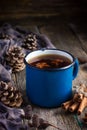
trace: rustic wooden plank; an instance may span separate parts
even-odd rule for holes
[[[16,1],[8,0],[9,1],[4,0],[2,2],[1,0],[0,7],[0,18],[2,19],[6,19],[11,18],[9,19],[15,18],[13,19],[18,18],[16,19],[21,18],[23,18],[31,16],[39,16],[37,17],[44,16],[57,16],[61,14],[61,13],[67,15],[71,15],[78,16],[76,15],[87,13],[87,9],[86,8],[87,2],[85,0],[81,1],[83,0],[76,0],[78,1],[72,0],[65,0],[67,1],[61,0],[47,0],[49,1],[43,0],[36,0],[38,1],[32,0],[23,0],[19,1],[15,0]]]
[[[10,12],[8,11],[12,12],[10,11],[15,12],[13,11],[17,12],[19,10],[23,10],[24,12],[27,11],[31,10],[32,8],[32,11],[36,11],[38,10],[33,10],[34,9],[38,9],[39,8],[40,9],[40,7],[44,7],[40,10],[42,11],[45,9],[43,8],[47,9],[51,9],[51,10],[55,8],[55,6],[57,10],[57,7],[66,6],[80,6],[84,5],[84,1],[78,0],[80,1],[76,0],[78,1],[72,0],[65,0],[67,1],[61,0],[47,0],[49,1],[43,0],[36,0],[38,1],[32,0],[18,0],[20,1],[14,0],[16,1],[12,0],[14,1],[8,0],[9,1],[4,0],[2,2],[1,0],[0,7],[0,12],[7,12],[5,11]]]
[[[86,63],[82,65],[80,65],[79,72],[79,73],[76,79],[75,79],[73,84],[80,85],[82,83],[87,84],[87,63]]]
[[[81,23],[79,24],[69,24],[69,25],[72,30],[74,34],[75,35],[76,35],[81,44],[82,49],[87,53],[87,26],[84,22],[83,24]]]
[[[15,16],[17,15],[15,15],[11,17],[9,16],[10,17],[5,17],[4,13],[1,17],[4,17],[0,19],[0,24],[2,27],[3,23],[9,23],[16,26],[16,25],[19,26],[17,25],[24,27],[22,28],[27,28],[25,29],[29,28],[29,30],[33,27],[34,28],[37,24],[37,26],[41,26],[45,24],[46,26],[46,24],[50,24],[54,23],[54,18],[55,20],[56,24],[58,22],[56,21],[61,21],[61,19],[62,19],[60,15],[58,16],[44,17],[46,16],[42,17],[44,16],[38,16],[40,17],[36,16],[31,15],[31,17],[28,13],[28,16],[24,17],[19,17],[21,16],[17,17]],[[11,18],[14,17],[16,18]]]
[[[72,130],[70,129],[75,130],[80,130],[80,128],[77,123],[78,122],[74,119],[74,115],[71,114],[64,111],[59,107],[59,108],[45,109],[39,108],[41,109],[35,109],[36,111],[35,112],[39,113],[41,117],[42,117],[50,122],[54,124],[63,130]],[[54,128],[48,127],[50,128],[45,129],[48,130],[57,130]]]
[[[3,12],[9,11],[7,12],[11,11],[11,9],[15,11],[20,10],[24,10],[24,12],[32,8],[32,9],[36,8],[34,9],[38,8],[37,9],[40,7],[44,7],[43,8],[41,11],[46,7],[47,8],[53,9],[55,6],[56,8],[60,6],[60,7],[63,6],[63,7],[65,6],[69,7],[67,6],[74,6],[72,7],[77,6],[77,7],[80,6],[84,5],[84,7],[87,2],[85,0],[81,1],[83,0],[76,0],[78,1],[72,0],[65,0],[67,1],[63,0],[47,0],[49,1],[43,0],[36,0],[38,1],[32,0],[18,0],[20,1],[14,0],[16,1],[12,0],[14,1],[8,0],[9,1],[3,0],[2,2],[1,0],[0,7],[0,11]],[[32,11],[34,11],[33,9]],[[35,11],[37,11],[36,9]],[[15,10],[16,9],[18,10]]]
[[[23,19],[27,18],[26,19],[33,17],[43,17],[41,16],[46,17],[55,16],[59,16],[60,14],[60,12],[50,12],[52,11],[47,12],[43,12],[43,13],[39,11],[40,12],[32,12],[34,13],[26,12],[15,12],[9,13],[11,12],[3,13],[4,12],[0,13],[0,16],[1,20],[6,20],[10,19],[8,20],[15,19],[13,20],[19,19],[17,20]]]
[[[54,25],[54,23],[51,27],[51,25],[46,26],[42,26],[40,29],[40,32],[45,34],[50,38],[52,42],[56,47],[56,48],[61,49],[68,51],[74,55],[76,57],[82,57],[82,56],[86,58],[87,58],[87,54],[86,53],[83,49],[78,39],[74,34],[73,36],[73,32],[69,29],[68,25],[64,24],[57,23],[57,24]]]

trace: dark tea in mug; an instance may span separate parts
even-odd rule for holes
[[[60,68],[65,67],[71,64],[72,63],[70,59],[64,56],[53,54],[46,54],[48,55],[43,55],[32,58],[31,62],[29,59],[28,63],[32,66],[43,69],[52,68]]]

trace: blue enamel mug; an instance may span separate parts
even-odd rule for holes
[[[68,100],[72,97],[72,82],[76,77],[78,73],[79,65],[78,61],[74,56],[67,52],[63,50],[53,49],[41,49],[43,50],[38,50],[31,52],[25,57],[26,71],[26,92],[29,99],[33,103],[42,107],[57,107],[61,105],[64,102]],[[29,61],[32,61],[32,59],[38,56],[44,55],[48,55],[47,54],[55,55],[54,54],[66,57],[72,62],[67,66],[59,68],[52,68],[44,69],[38,68],[29,64]]]

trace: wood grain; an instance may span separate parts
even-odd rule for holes
[[[47,0],[49,1],[43,0],[36,0],[38,1],[32,0],[7,0],[9,1],[4,0],[0,2],[0,18],[3,19],[15,19],[26,18],[32,16],[30,17],[34,16],[35,18],[35,16],[39,17],[46,16],[44,17],[53,16],[59,16],[61,14],[67,16],[71,16],[86,15],[87,11],[86,5],[87,7],[87,2],[85,0],[81,1],[83,0],[76,0],[78,1],[72,0]]]
[[[78,39],[69,28],[68,25],[62,24],[60,25],[60,23],[56,23],[58,24],[61,26],[53,25],[54,26],[47,25],[49,26],[42,26],[40,29],[41,32],[46,34],[51,40],[52,42],[56,47],[56,48],[65,50],[71,53],[76,57],[82,57],[82,56],[87,58],[87,54],[86,53],[83,49],[82,47],[82,43],[81,42],[80,43]]]

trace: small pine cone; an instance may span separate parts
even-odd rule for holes
[[[36,35],[32,34],[28,34],[25,38],[23,42],[22,47],[26,49],[33,50],[31,51],[38,49],[38,47]]]
[[[11,83],[6,83],[2,81],[0,83],[0,93],[1,91],[0,96],[0,101],[4,104],[10,107],[20,107],[23,101],[22,96],[22,94],[14,87],[13,86]]]
[[[24,69],[25,68],[24,59],[25,55],[22,48],[18,46],[11,46],[8,51],[7,53],[6,51],[5,58],[7,65],[11,66],[12,68],[12,72],[18,72]]]

